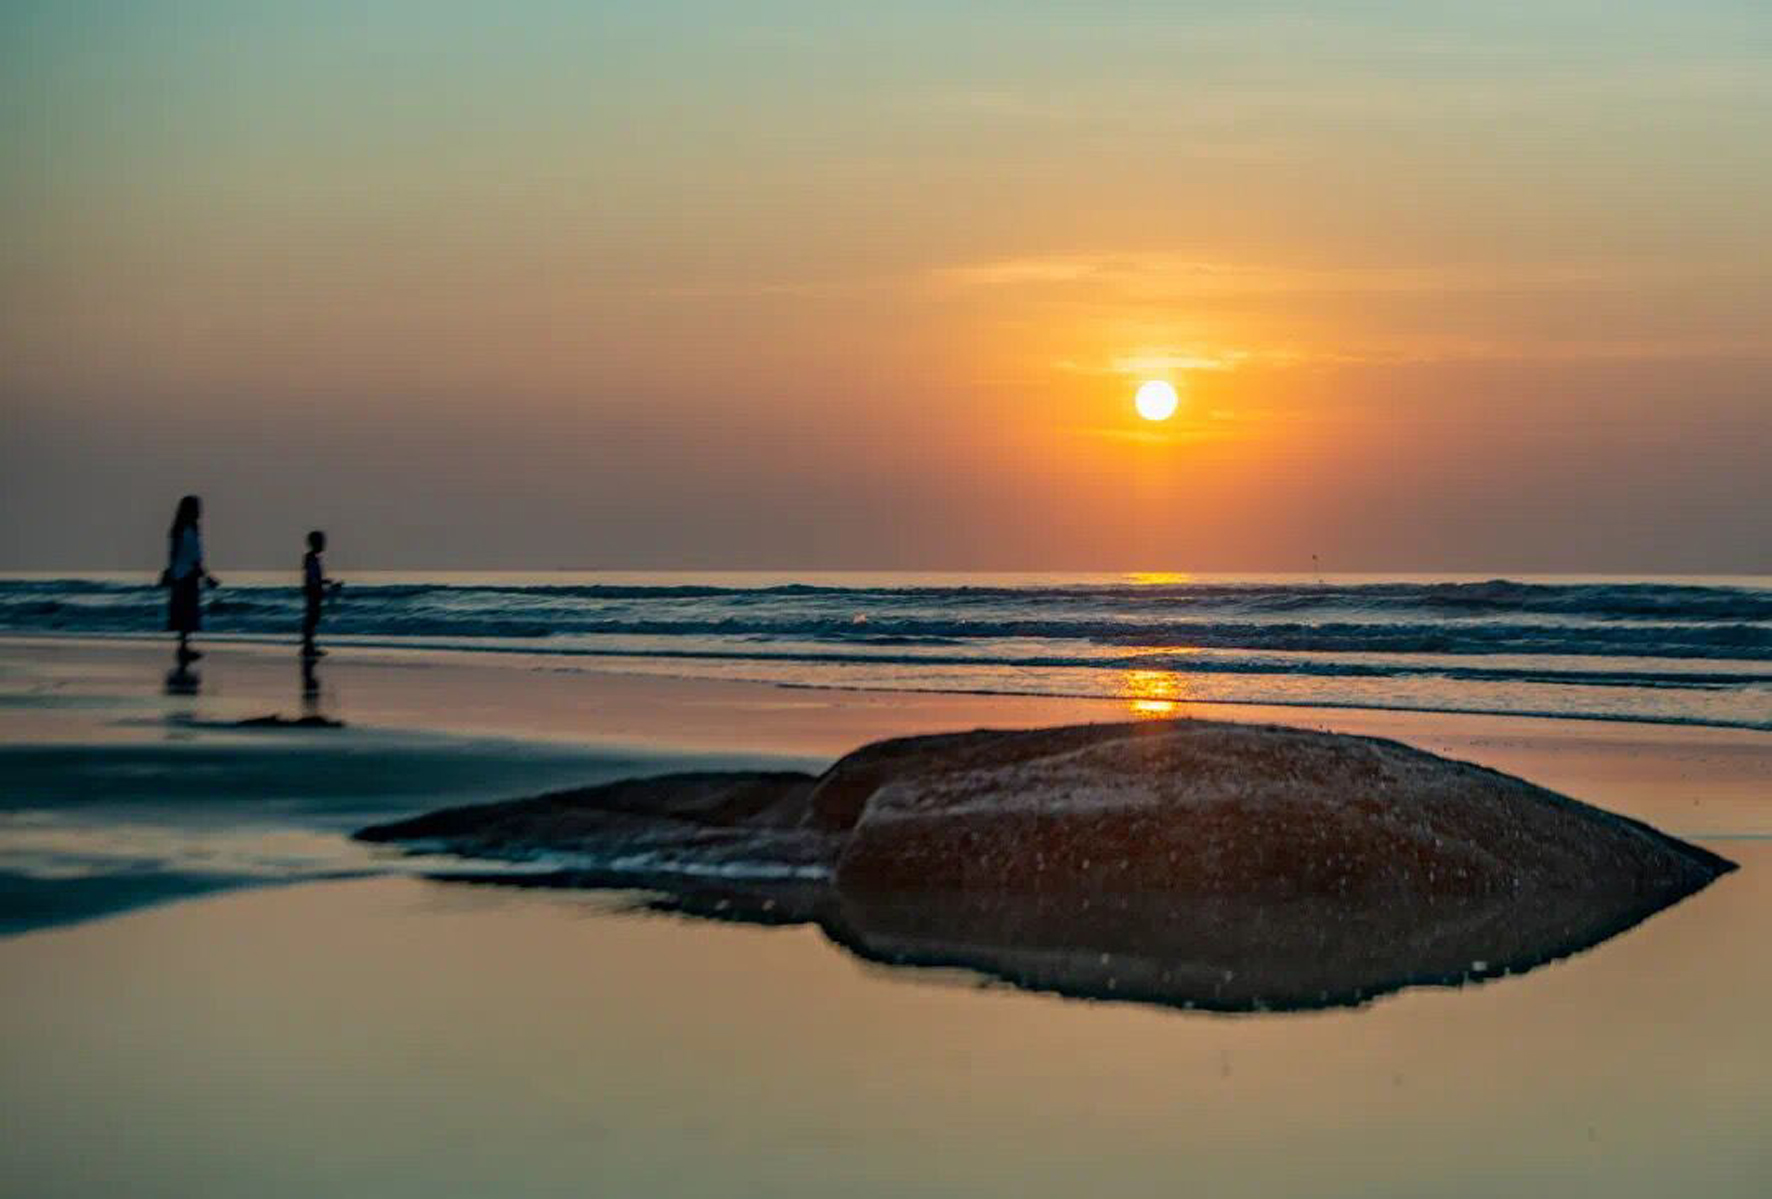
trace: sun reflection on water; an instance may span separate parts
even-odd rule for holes
[[[1130,712],[1139,717],[1160,718],[1174,715],[1185,698],[1182,680],[1176,673],[1166,671],[1133,669],[1126,671],[1119,682],[1118,695],[1126,701]]]

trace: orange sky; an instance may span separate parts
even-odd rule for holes
[[[301,530],[323,523],[357,567],[854,567],[1255,570],[1359,569],[1755,571],[1772,564],[1772,231],[1771,16],[1745,3],[1595,5],[1555,0],[1507,18],[1411,5],[894,5],[648,5],[478,5],[18,4],[1,16],[0,217],[0,501],[0,569],[148,566],[176,495],[205,492],[217,561],[280,564]],[[1162,426],[1137,421],[1132,390],[1154,376],[1179,386],[1182,411]]]

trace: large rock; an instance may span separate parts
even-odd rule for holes
[[[452,809],[364,830],[359,837],[484,858],[576,855],[588,861],[644,860],[660,867],[735,864],[833,867],[844,890],[1019,893],[1154,893],[1177,896],[1410,898],[1544,892],[1643,895],[1690,892],[1731,867],[1725,860],[1642,825],[1498,772],[1450,760],[1391,741],[1290,728],[1201,721],[1165,721],[951,734],[877,742],[846,756],[817,778],[794,772],[695,773],[624,781],[523,800]]]
[[[898,966],[964,966],[1033,990],[1229,1010],[1355,1004],[1406,985],[1458,983],[1528,969],[1595,944],[1699,889],[1733,865],[1645,826],[1499,773],[1386,741],[1270,726],[1178,721],[952,734],[875,743],[845,757],[824,773],[700,773],[631,780],[505,803],[446,810],[358,833],[362,839],[472,858],[547,864],[529,883],[649,889],[647,904],[711,918],[769,923],[812,921],[857,955]]]
[[[838,878],[843,889],[1042,893],[1139,892],[1181,896],[1414,898],[1536,892],[1595,892],[1626,896],[1690,892],[1729,867],[1722,859],[1642,825],[1494,771],[1445,759],[1395,742],[1281,727],[1183,720],[912,739],[870,747],[835,765],[811,797],[834,792],[859,813],[840,858]],[[864,786],[845,786],[845,776],[863,778]]]

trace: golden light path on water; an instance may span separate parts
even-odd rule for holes
[[[1129,713],[1137,717],[1160,718],[1172,716],[1179,710],[1180,705],[1191,697],[1183,676],[1172,671],[1132,669],[1125,672],[1119,683],[1118,696],[1126,702]]]

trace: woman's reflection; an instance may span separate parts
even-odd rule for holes
[[[170,697],[195,696],[200,692],[202,682],[201,675],[190,668],[189,663],[181,660],[164,678],[164,694]]]

